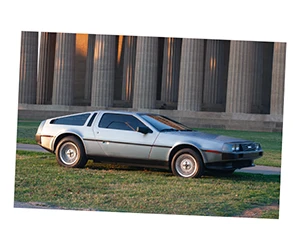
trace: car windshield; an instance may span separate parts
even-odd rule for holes
[[[164,116],[151,114],[144,114],[146,115],[142,115],[142,118],[152,125],[155,128],[159,131],[161,132],[176,131],[191,131],[193,130],[184,125],[178,122]]]

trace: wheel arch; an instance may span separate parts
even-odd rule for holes
[[[186,148],[194,150],[197,154],[198,153],[204,165],[204,158],[203,154],[199,148],[194,145],[190,144],[188,144],[184,143],[186,144],[181,144],[177,145],[173,148],[172,149],[169,155],[168,161],[169,163],[169,168],[171,168],[171,163],[173,158],[178,151],[182,149],[188,149]]]
[[[76,138],[81,142],[84,149],[85,154],[86,152],[86,150],[85,145],[80,135],[77,134],[72,132],[65,132],[67,133],[63,133],[57,136],[54,142],[53,147],[53,152],[57,152],[56,151],[57,146],[62,139],[69,136],[72,136]]]

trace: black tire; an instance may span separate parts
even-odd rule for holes
[[[60,140],[57,146],[56,151],[56,159],[59,165],[70,168],[77,168],[84,167],[87,162],[87,159],[84,148],[80,140],[74,136],[67,136]]]
[[[171,168],[172,172],[175,176],[179,176],[185,178],[191,178],[200,177],[203,175],[204,171],[204,165],[201,158],[199,154],[194,151],[194,150],[188,148],[186,149],[182,149],[177,152],[174,156],[171,162]]]

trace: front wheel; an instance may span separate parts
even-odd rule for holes
[[[87,162],[87,158],[85,153],[84,148],[80,140],[77,138],[73,136],[68,136],[64,138],[58,143],[58,145],[56,151],[56,159],[59,164],[66,167],[75,168],[80,167],[84,167]]]
[[[201,158],[200,155],[193,150],[191,149],[182,149],[177,152],[174,156],[171,163],[171,168],[172,172],[174,175],[182,177],[187,178],[199,177],[203,175],[204,169],[203,163]]]

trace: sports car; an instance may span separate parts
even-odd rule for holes
[[[119,162],[143,167],[150,166],[166,168],[171,171],[174,175],[186,178],[201,177],[207,170],[228,173],[232,173],[237,169],[254,166],[254,160],[264,155],[260,144],[252,141],[196,131],[180,123],[160,114],[102,110],[56,117],[44,120],[40,123],[35,137],[38,145],[55,154],[58,164],[67,167],[84,167],[89,159],[98,162]]]

